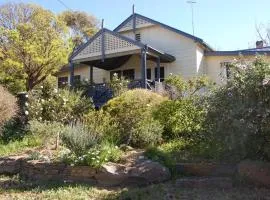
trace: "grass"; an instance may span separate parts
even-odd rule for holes
[[[0,141],[0,157],[12,155],[20,153],[31,148],[36,147],[41,145],[41,141],[36,137],[32,136],[27,136],[20,140],[12,141],[8,143],[4,143]]]
[[[153,160],[157,161],[163,164],[169,168],[172,168],[176,163],[181,162],[186,162],[195,161],[196,159],[194,152],[189,148],[191,148],[191,144],[186,141],[180,140],[174,140],[167,142],[158,146],[148,148],[146,151],[146,156]]]
[[[224,189],[185,189],[176,187],[173,182],[149,186],[142,188],[123,188],[125,189],[115,188],[111,189],[105,188],[100,188],[88,185],[49,184],[39,185],[34,185],[30,183],[22,182],[16,177],[0,177],[0,199],[11,200],[34,200],[45,199],[55,200],[53,199],[62,200],[77,200],[81,199],[102,200],[114,200],[118,199],[123,200],[149,200],[153,199],[157,200],[176,199],[190,199],[209,200],[213,199],[218,200],[240,200],[267,199],[270,195],[270,189],[243,188],[237,187],[237,188],[222,190]]]

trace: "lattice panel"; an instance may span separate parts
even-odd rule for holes
[[[146,20],[139,17],[136,17],[136,26],[140,26],[145,24],[149,24],[150,26],[151,23],[147,21]]]
[[[101,35],[98,36],[98,37],[87,46],[76,56],[80,57],[86,55],[88,55],[94,53],[101,52],[101,45],[102,47],[101,39]]]
[[[117,37],[113,35],[106,33],[105,34],[105,52],[108,51],[117,50],[115,49],[120,49],[124,48],[136,46],[134,44]]]
[[[145,25],[153,25],[153,24],[146,20],[138,16],[136,16],[136,26],[139,27]],[[133,28],[133,18],[131,18],[119,31],[129,30]]]
[[[125,24],[121,29],[131,29],[133,26],[133,18]]]

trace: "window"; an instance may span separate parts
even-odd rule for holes
[[[130,80],[134,80],[135,78],[135,70],[133,69],[129,69],[127,70],[123,70],[123,77],[126,79]]]
[[[150,80],[151,80],[151,68],[148,68],[147,71],[147,79]]]
[[[165,74],[164,67],[160,67],[160,81],[163,82],[165,77]],[[158,81],[157,70],[157,68],[155,68],[155,80]]]
[[[74,84],[79,84],[81,79],[81,76],[79,75],[75,75],[74,78]]]
[[[142,34],[138,33],[136,34],[135,35],[135,40],[140,42],[141,40],[141,35]]]
[[[125,70],[121,71],[121,70],[116,71],[112,71],[111,70],[110,75],[111,80],[116,72],[118,78],[121,78],[122,76],[126,79],[130,80],[134,80],[135,78],[135,70],[133,69],[127,69],[129,70]]]
[[[58,88],[62,88],[66,86],[68,83],[68,77],[58,77]]]
[[[221,63],[221,67],[224,77],[226,77],[228,80],[231,76],[231,72],[230,65],[231,67],[231,62],[223,62]]]

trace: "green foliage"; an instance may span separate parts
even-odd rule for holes
[[[171,97],[171,98],[176,99],[190,98],[198,95],[204,90],[211,88],[214,84],[205,76],[198,76],[188,80],[184,80],[182,76],[180,75],[170,75],[165,79],[165,83],[169,86],[168,91],[167,91]]]
[[[191,140],[199,139],[200,132],[202,132],[203,123],[205,119],[206,111],[203,107],[196,104],[193,99],[183,99],[181,100],[170,100],[163,102],[154,110],[153,114],[154,118],[158,120],[164,127],[164,137],[168,139],[175,138],[180,138],[184,139]]]
[[[0,6],[0,60],[1,58],[0,66],[1,82],[5,84],[14,92],[20,92],[17,90],[32,90],[34,86],[45,80],[47,76],[53,74],[59,70],[61,66],[67,62],[67,59],[70,52],[69,44],[66,36],[67,32],[67,28],[64,22],[57,17],[53,13],[38,6],[30,4],[18,3],[8,3]],[[21,84],[25,84],[23,89]]]
[[[67,154],[62,157],[63,161],[64,161],[72,165],[85,165],[97,168],[101,167],[104,164],[108,162],[118,162],[120,159],[123,153],[118,147],[110,143],[102,143],[102,144],[90,149],[84,154],[80,156],[76,156],[72,154]]]
[[[4,88],[0,85],[0,121],[0,129],[1,129],[5,122],[6,122],[16,115],[18,109],[17,102],[16,98],[11,94]],[[1,130],[0,132],[1,134]]]
[[[134,90],[130,90],[117,97],[116,97],[111,100],[103,107],[104,111],[108,112],[112,118],[113,122],[117,123],[121,134],[120,136],[121,138],[120,142],[123,143],[130,144],[130,143],[136,146],[140,146],[140,143],[134,142],[137,140],[134,135],[134,134],[142,136],[143,134],[141,131],[148,129],[148,134],[153,131],[152,135],[159,135],[156,133],[157,129],[151,125],[147,126],[141,122],[151,118],[151,113],[153,108],[158,105],[162,102],[168,99],[150,91],[142,89],[136,89]],[[140,125],[144,125],[144,128],[140,128]],[[154,128],[152,131],[150,128]]]
[[[59,18],[63,20],[65,23],[68,28],[69,26],[72,42],[74,47],[77,48],[84,42],[90,38],[96,33],[98,29],[97,25],[98,21],[95,17],[84,12],[78,11],[73,11],[70,10],[60,13]]]
[[[151,145],[155,145],[161,142],[162,140],[163,127],[158,121],[153,119],[153,118],[150,117],[146,119],[139,122],[138,123],[132,131],[131,129],[133,136],[131,142],[132,146],[146,147]]]
[[[10,120],[6,123],[5,124],[2,129],[2,133],[0,137],[0,141],[1,140],[5,143],[7,143],[11,141],[19,140],[23,139],[23,138],[27,133],[27,128],[17,119],[13,119],[15,120]]]
[[[219,157],[238,160],[243,158],[260,159],[265,159],[270,160],[270,133],[270,88],[269,84],[270,76],[270,64],[265,62],[262,58],[257,58],[252,62],[238,61],[230,65],[231,77],[227,82],[227,84],[215,90],[211,96],[207,99],[208,105],[206,105],[208,108],[207,120],[205,124],[209,139],[208,147],[213,152],[218,148]]]
[[[53,142],[56,140],[57,136],[61,134],[65,129],[64,125],[58,122],[41,122],[37,120],[33,120],[29,121],[29,131],[34,135],[40,138],[43,142],[47,144],[51,141],[52,137],[54,141]]]
[[[170,96],[172,100],[170,100],[163,102],[158,106],[154,109],[153,114],[154,118],[158,120],[164,127],[164,136],[166,139],[181,138],[187,140],[196,140],[200,139],[203,125],[205,117],[206,110],[201,104],[201,99],[200,94],[205,90],[211,87],[212,83],[204,76],[196,77],[189,80],[184,80],[181,76],[177,75],[170,75],[164,82],[170,87],[167,91]]]
[[[123,93],[127,91],[128,89],[129,80],[127,80],[122,77],[119,78],[117,73],[114,73],[111,82],[109,83],[110,87],[113,91],[114,97],[119,96]]]
[[[90,130],[85,126],[82,124],[78,123],[74,125],[65,126],[67,127],[63,130],[63,131],[61,136],[63,144],[73,153],[77,156],[80,156],[86,153],[89,149],[93,147],[99,143],[101,139],[101,136],[94,132],[90,132]]]
[[[59,89],[48,88],[42,86],[36,90],[31,92],[29,96],[29,119],[36,119],[40,121],[51,121],[65,123],[70,123],[79,120],[82,116],[88,112],[93,109],[93,104],[91,98],[83,97],[81,91],[73,91],[66,89]]]
[[[155,161],[157,161],[163,164],[169,168],[173,172],[175,164],[178,162],[189,162],[193,160],[194,160],[195,152],[193,152],[193,144],[190,142],[179,139],[175,139],[157,146],[149,147],[146,151],[145,155],[151,159]]]
[[[87,129],[91,131],[91,132],[101,136],[103,141],[107,141],[111,143],[119,143],[120,139],[120,132],[118,126],[119,126],[117,122],[113,121],[111,117],[108,112],[106,112],[103,110],[94,110],[90,112],[83,117],[83,122]]]
[[[31,148],[33,148],[41,145],[41,141],[39,138],[32,135],[28,135],[23,138],[24,139],[8,142],[10,143],[4,143],[0,141],[0,156],[7,156],[16,154],[21,153],[26,150],[28,150]]]

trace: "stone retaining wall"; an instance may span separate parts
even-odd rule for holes
[[[90,167],[86,166],[80,166],[72,167],[68,165],[61,163],[46,163],[35,161],[30,161],[26,162],[23,162],[21,168],[20,174],[24,179],[36,181],[36,180],[43,181],[53,181],[74,182],[96,183],[95,176],[97,172],[96,170]]]
[[[112,163],[108,163],[104,165],[99,169],[95,169],[88,166],[71,166],[61,163],[48,163],[37,161],[29,161],[21,159],[15,158],[7,158],[5,159],[0,159],[0,175],[3,174],[13,175],[18,174],[24,179],[34,181],[55,181],[75,183],[86,183],[97,184],[103,186],[122,186],[145,185],[153,183],[158,183],[170,180],[171,176],[170,172],[167,168],[156,162],[150,161],[152,160],[142,159],[132,165],[128,166],[122,164]]]
[[[47,163],[36,161],[27,161],[21,158],[15,157],[11,158],[0,158],[0,175],[2,174],[13,175],[18,174],[25,179],[36,181],[53,181],[89,183],[109,186],[132,185],[145,185],[145,184],[162,182],[170,179],[171,177],[168,169],[158,163],[148,160],[143,160],[131,166],[127,167],[124,165],[113,163],[108,163],[100,169],[96,169],[86,166],[74,166],[74,167],[61,163]],[[270,187],[270,163],[250,161],[244,161],[236,165],[226,165],[207,163],[188,163],[176,164],[176,172],[186,176],[203,177],[214,177],[209,180],[211,181],[216,181],[215,177],[233,177],[237,176],[257,186]],[[205,182],[209,181],[207,178],[200,182]]]

